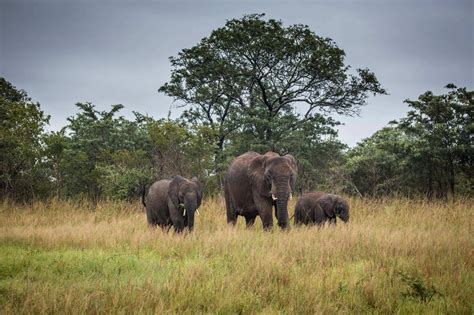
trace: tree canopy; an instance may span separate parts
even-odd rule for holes
[[[345,53],[331,39],[318,36],[305,25],[284,26],[281,21],[271,19],[265,20],[263,14],[254,14],[227,21],[225,26],[217,29],[193,47],[184,49],[176,56],[170,58],[172,69],[170,81],[164,84],[159,90],[172,97],[186,107],[183,117],[188,120],[209,125],[215,130],[218,138],[218,153],[223,150],[224,142],[233,134],[243,132],[250,133],[262,146],[278,151],[282,149],[282,134],[274,131],[279,128],[290,131],[298,129],[300,125],[310,121],[321,122],[321,113],[355,114],[366,101],[369,94],[381,94],[385,93],[375,75],[367,69],[356,69],[353,73],[344,61]]]

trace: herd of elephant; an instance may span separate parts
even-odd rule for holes
[[[273,225],[273,208],[279,227],[284,229],[289,226],[288,203],[295,188],[297,169],[297,164],[295,158],[289,154],[281,156],[273,152],[268,152],[263,155],[253,152],[248,152],[236,158],[229,167],[224,180],[224,190],[227,218],[227,223],[235,225],[239,215],[245,217],[247,227],[253,226],[256,216],[260,216],[264,229],[271,229]],[[192,230],[194,226],[194,221],[195,214],[202,201],[202,186],[198,179],[194,177],[190,180],[180,176],[169,179],[159,180],[143,191],[142,201],[146,209],[147,219],[149,226],[159,226],[167,230],[173,226],[176,232],[180,232],[185,229]],[[309,225],[313,224],[320,225],[325,223],[336,224],[336,216],[347,223],[349,219],[349,205],[344,199],[336,195],[319,192],[310,192],[303,195],[297,200],[294,217],[295,223]]]

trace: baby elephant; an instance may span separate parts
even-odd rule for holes
[[[331,224],[336,224],[336,215],[345,222],[349,222],[349,206],[346,200],[339,196],[322,192],[310,192],[312,193],[307,193],[301,196],[298,200],[295,207],[295,223],[308,225],[313,224],[321,225],[328,221]]]
[[[159,226],[163,228],[168,228],[173,226],[176,232],[180,232],[185,228],[192,230],[194,226],[194,216],[201,203],[202,197],[202,186],[196,177],[190,180],[180,176],[176,176],[170,180],[161,180],[156,182],[148,188],[148,194],[144,188],[142,198],[142,202],[146,208],[147,218],[149,226]]]

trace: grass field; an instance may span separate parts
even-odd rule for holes
[[[94,207],[86,203],[78,204],[55,201],[27,205],[0,204],[0,314],[37,313],[223,313],[379,313],[474,314],[474,207],[472,198],[447,204],[401,199],[371,200],[351,199],[351,222],[346,226],[339,224],[335,227],[315,228],[293,228],[288,232],[262,232],[260,221],[253,229],[246,229],[241,218],[237,227],[228,227],[225,223],[224,203],[221,198],[205,200],[196,219],[196,230],[190,235],[177,235],[147,228],[141,204],[103,202]]]

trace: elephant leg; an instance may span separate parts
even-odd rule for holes
[[[260,215],[262,221],[263,227],[266,230],[271,230],[273,227],[273,219],[272,215],[271,210],[269,212],[265,212],[261,214]]]
[[[230,194],[226,188],[224,192],[225,194],[226,213],[227,215],[227,223],[230,224],[235,225],[237,221],[237,216],[238,218],[237,212],[232,203]]]
[[[263,227],[266,230],[271,230],[273,227],[273,206],[272,202],[266,199],[259,196],[254,196],[254,200],[256,205],[258,209],[258,213],[262,221]]]
[[[147,222],[149,227],[155,227],[157,223],[153,212],[152,209],[148,208],[146,208]]]
[[[236,212],[232,209],[227,209],[227,223],[230,224],[235,225],[237,221],[238,216]]]
[[[163,231],[168,232],[169,232],[170,228],[173,226],[170,222],[169,224],[162,224],[161,227]]]
[[[255,221],[256,215],[257,214],[253,215],[253,214],[251,215],[245,215],[246,225],[248,228],[253,226]]]
[[[300,213],[299,209],[295,209],[294,216],[294,221],[295,225],[301,225],[303,223],[300,217]]]
[[[176,232],[181,232],[184,228],[185,224],[183,215],[180,211],[173,203],[169,198],[168,200],[168,206],[171,219],[173,225]]]

